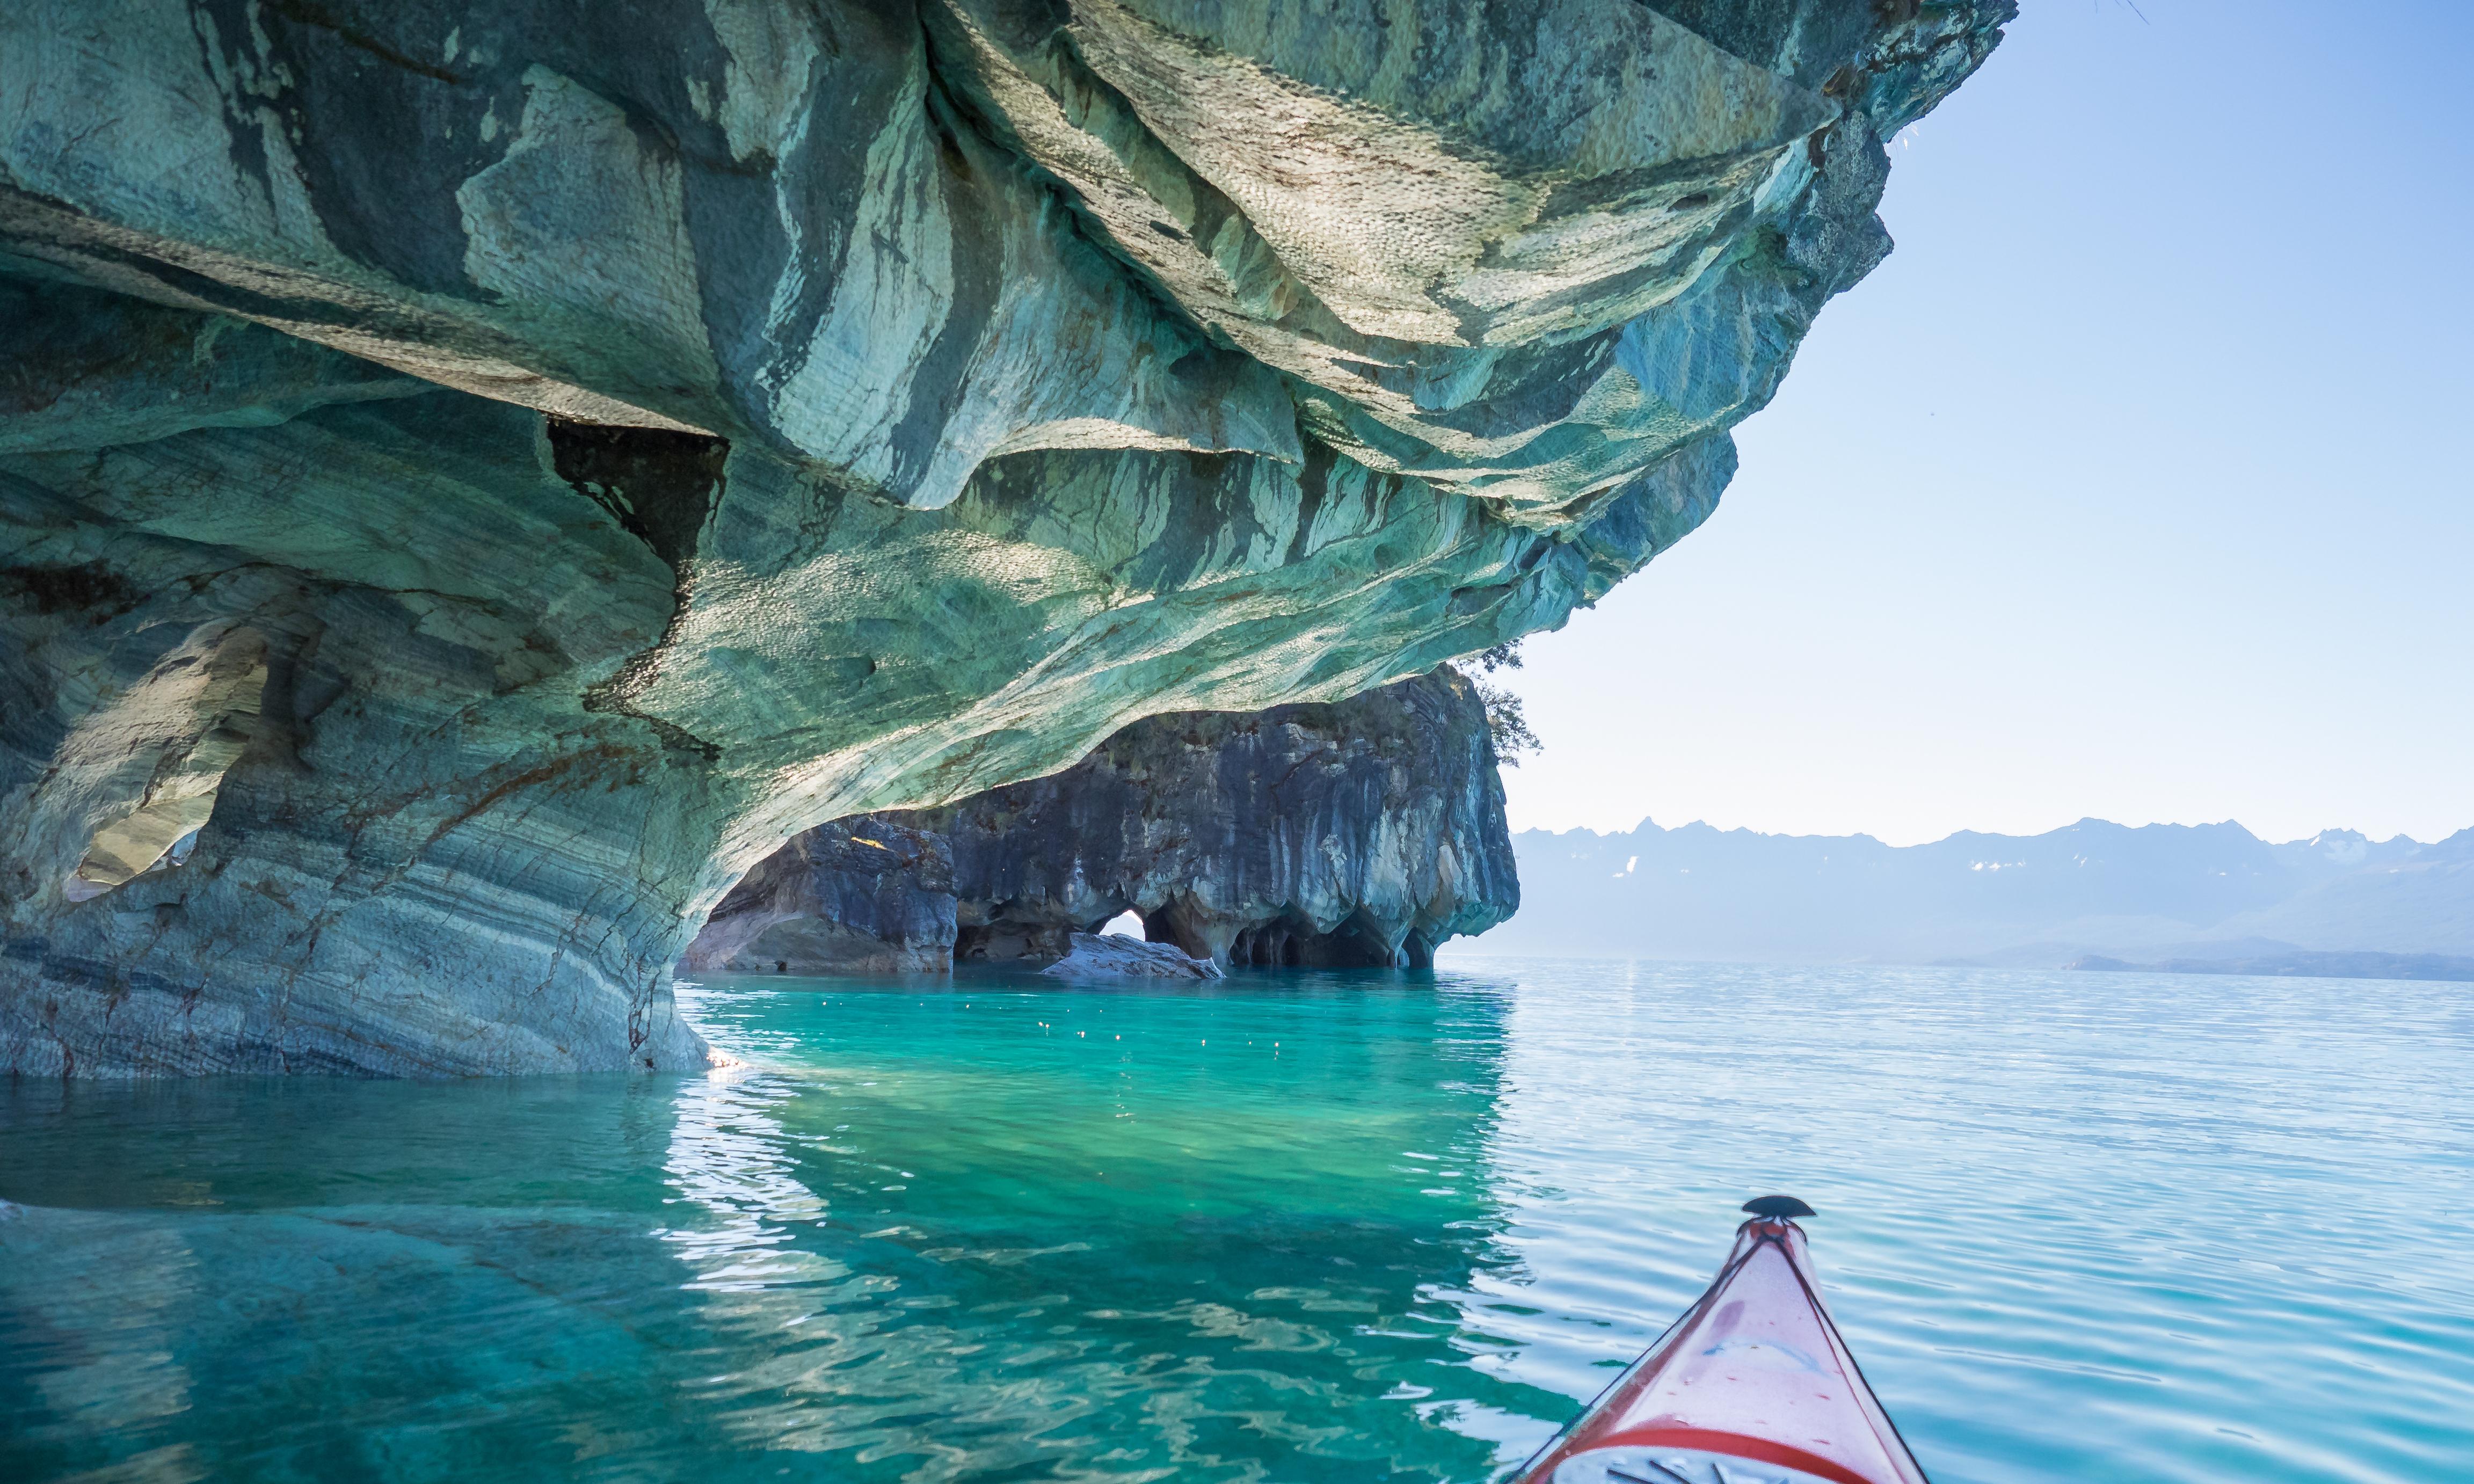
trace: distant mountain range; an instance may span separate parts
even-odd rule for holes
[[[2099,956],[2086,956],[2062,966],[2073,969],[2101,971],[2136,971],[2339,978],[2474,981],[2474,957],[2429,954],[2405,955],[2365,951],[2338,952],[2295,950],[2260,957],[2222,959],[2170,959],[2150,963],[2134,963]]]
[[[1926,845],[1889,846],[1870,837],[1779,836],[1692,824],[1668,830],[1647,820],[1627,834],[1525,831],[1514,837],[1523,893],[1520,912],[1467,948],[1488,953],[1763,961],[1861,961],[2055,967],[2111,959],[2106,967],[2244,961],[2245,972],[2331,972],[2333,955],[2355,955],[2358,966],[2420,956],[2474,959],[2474,828],[2429,845],[2401,836],[2376,842],[2353,831],[2328,831],[2305,840],[2269,844],[2237,824],[2127,826],[2093,819],[2033,838],[1964,832]],[[2427,963],[2416,977],[2463,977]]]

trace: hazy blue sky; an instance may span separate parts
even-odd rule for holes
[[[1534,637],[1516,681],[1548,750],[1508,776],[1515,826],[1628,828],[1640,818],[1918,841],[1962,828],[2035,833],[2091,815],[2130,822],[2237,820],[2274,839],[2340,825],[2430,839],[2474,822],[2474,513],[2468,360],[2474,296],[2474,0],[2334,5],[2248,0],[2029,0],[1982,72],[1899,144],[1883,214],[1900,247],[1873,277],[1826,309],[1774,405],[1740,429],[1743,470],[1710,523],[1559,634]]]

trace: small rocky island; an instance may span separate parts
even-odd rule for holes
[[[0,6],[0,1070],[49,1077],[276,1072],[429,1075],[702,1067],[708,1052],[672,1004],[673,965],[733,885],[804,831],[885,811],[945,811],[960,948],[1074,926],[1102,901],[1154,902],[1155,931],[1216,957],[1419,954],[1510,896],[1465,857],[1447,888],[1403,867],[1374,824],[1359,862],[1251,861],[1239,841],[1125,824],[1126,793],[1079,801],[1041,784],[1149,717],[1338,703],[1562,621],[1699,525],[1734,470],[1731,426],[1769,401],[1816,312],[1883,258],[1884,145],[1982,62],[2012,0],[1403,0],[1322,9],[1162,0],[654,0],[639,5],[166,1],[147,7]],[[1006,877],[977,820],[1013,795],[1099,875]],[[1199,760],[1104,748],[1089,788]]]
[[[1487,714],[1471,683],[1446,667],[1341,703],[1286,706],[1258,714],[1174,713],[1132,723],[1068,770],[934,809],[856,815],[807,831],[750,871],[724,898],[683,960],[691,972],[938,972],[960,961],[1052,960],[1124,912],[1139,914],[1151,938],[1217,964],[1427,965],[1446,937],[1481,933],[1517,910],[1519,889]]]

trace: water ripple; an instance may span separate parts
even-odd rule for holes
[[[1251,973],[1222,986],[1113,990],[991,976],[944,985],[768,979],[687,986],[681,1000],[742,1063],[709,1077],[437,1085],[230,1080],[130,1088],[16,1084],[1,1092],[0,1477],[844,1480],[1472,1480],[1495,1477],[1604,1385],[1707,1281],[1745,1195],[1778,1188],[1814,1203],[1814,1250],[1831,1301],[1883,1397],[1940,1484],[2023,1484],[2063,1477],[2421,1483],[2474,1472],[2474,1120],[2463,1096],[2474,1040],[2463,986],[2145,976],[1504,962],[1436,975]]]

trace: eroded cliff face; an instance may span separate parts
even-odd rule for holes
[[[1128,910],[1141,914],[1147,937],[1225,963],[1424,966],[1447,937],[1481,933],[1516,912],[1520,891],[1484,707],[1467,680],[1446,668],[1338,703],[1290,705],[1256,714],[1191,713],[1155,717],[1124,729],[1068,770],[897,819],[938,834],[950,844],[960,909],[957,952],[961,959],[1063,952],[1071,931],[1091,932]]]
[[[723,898],[682,958],[680,969],[692,973],[907,974],[949,972],[953,965],[958,911],[951,850],[942,835],[906,822],[897,815],[875,815],[829,822],[800,834],[754,866]]]
[[[1470,683],[1448,667],[1340,703],[1293,705],[1254,714],[1174,713],[1128,725],[1070,769],[934,809],[854,816],[804,833],[757,866],[725,898],[686,954],[685,968],[752,972],[937,971],[958,961],[1053,959],[1125,912],[1139,913],[1150,937],[1220,963],[1426,966],[1446,938],[1484,932],[1518,909],[1517,873],[1484,708]]]
[[[1815,310],[1879,261],[1882,141],[1981,61],[2009,2],[1386,0],[1329,15],[1197,0],[658,0],[626,8],[404,0],[43,0],[0,11],[0,1067],[39,1074],[280,1070],[458,1073],[698,1064],[703,1047],[670,1010],[667,966],[729,884],[796,831],[857,812],[940,803],[1057,768],[1143,715],[1336,699],[1562,620],[1700,523],[1733,470],[1726,428],[1767,399]]]

